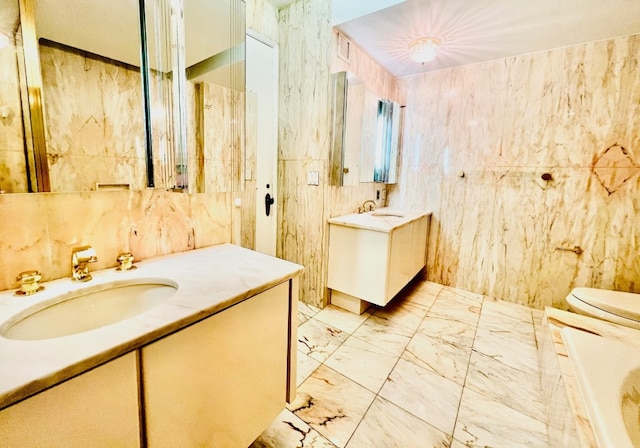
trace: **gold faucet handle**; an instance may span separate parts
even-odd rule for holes
[[[16,279],[19,283],[19,287],[20,289],[16,291],[16,295],[31,295],[37,292],[44,290],[44,286],[39,285],[38,282],[42,277],[40,273],[36,270],[30,270],[19,273]]]
[[[134,260],[134,256],[129,252],[125,252],[119,254],[116,261],[121,264],[115,269],[118,271],[127,271],[136,269],[137,267],[133,264]]]

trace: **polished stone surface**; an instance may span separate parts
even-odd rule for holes
[[[326,347],[323,361],[309,366],[309,360],[303,361],[306,379],[301,382],[297,399],[289,408],[302,422],[293,419],[291,414],[282,414],[254,443],[251,448],[270,448],[314,446],[328,447],[443,447],[547,447],[547,427],[539,380],[537,358],[530,359],[528,347],[535,351],[534,321],[541,322],[540,314],[533,316],[530,308],[428,282],[417,281],[411,284],[384,308],[371,306],[364,317],[331,307],[307,317],[298,330],[305,342],[303,346],[313,345]],[[338,333],[343,342],[326,343]],[[521,352],[524,360],[516,363]]]
[[[302,273],[302,266],[229,244],[215,246],[136,262],[137,270],[120,272],[110,269],[92,273],[94,279],[87,283],[73,283],[68,277],[45,283],[45,291],[29,297],[16,297],[11,290],[0,294],[0,325],[35,306],[61,295],[88,286],[107,284],[126,279],[160,278],[169,280],[179,285],[176,293],[163,303],[143,313],[116,323],[82,333],[56,338],[34,341],[25,341],[0,338],[0,408],[33,394],[213,314]]]

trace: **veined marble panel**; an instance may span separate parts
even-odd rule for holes
[[[246,3],[246,27],[257,32],[263,36],[275,42],[278,42],[278,10],[275,8],[265,0],[248,0]]]
[[[536,308],[550,305],[566,309],[564,298],[575,285],[639,292],[640,263],[635,249],[640,243],[640,201],[635,193],[640,186],[640,134],[633,124],[640,111],[640,78],[638,69],[640,34],[435,72],[399,80],[400,87],[407,95],[406,124],[399,184],[389,189],[390,206],[430,208],[434,211],[429,241],[428,279]],[[555,250],[580,246],[584,251],[581,255]],[[551,173],[551,180],[542,180],[542,173]]]
[[[18,73],[18,64],[16,60],[16,50],[20,51],[12,44],[0,49],[0,64],[3,68],[0,72],[0,97],[2,101],[0,108],[0,193],[19,193],[28,191],[25,157],[24,153],[22,117],[20,93],[20,81]]]
[[[451,440],[451,436],[426,423],[405,410],[382,398],[377,396],[370,408],[347,445],[348,448],[392,447],[396,448],[417,447],[448,447]]]
[[[305,421],[313,428],[336,445],[340,447],[344,447],[367,410],[375,398],[375,394],[336,372],[324,366],[320,366],[298,389],[298,393],[295,400],[287,408]]]
[[[139,179],[129,177],[130,170],[118,170],[119,160],[132,161],[145,158],[141,79],[138,69],[100,57],[54,44],[40,46],[47,145],[52,191],[83,191],[95,189],[96,183],[134,183],[131,188],[144,189],[144,183],[139,184]],[[81,156],[91,156],[92,163],[87,164]],[[119,179],[116,174],[124,174],[127,178]]]
[[[462,442],[468,447],[485,447],[489,446],[521,448],[532,447],[546,448],[548,446],[546,428],[545,424],[519,412],[497,401],[492,400],[483,395],[465,387],[462,398],[453,437]]]
[[[75,193],[49,193],[0,195],[0,219],[4,222],[14,222],[18,216],[22,226],[6,226],[0,237],[0,290],[15,288],[15,276],[22,271],[34,269],[41,271],[44,281],[71,275],[70,258],[72,248],[87,244],[92,245],[98,256],[98,262],[92,265],[90,269],[102,269],[117,265],[116,258],[120,252],[131,251],[137,260],[231,241],[231,195],[227,193],[202,194],[194,195],[156,190],[137,191],[106,191]]]
[[[279,10],[280,71],[279,144],[279,160],[327,159],[331,132],[330,121],[330,86],[329,53],[331,42],[331,2],[327,0],[299,0]]]

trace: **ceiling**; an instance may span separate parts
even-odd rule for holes
[[[640,0],[414,0],[407,0],[392,6],[339,24],[335,27],[368,54],[395,77],[404,77],[420,73],[499,58],[529,53],[631,34],[640,33]],[[439,53],[434,60],[423,65],[414,62],[408,57],[407,46],[415,38],[435,35],[442,43]],[[368,0],[351,0],[350,3],[366,2]]]
[[[494,59],[530,53],[636,33],[640,33],[640,0],[333,0],[333,25],[395,77],[401,77]],[[435,35],[442,43],[439,53],[433,61],[421,65],[410,60],[407,51],[408,44],[416,38]],[[292,0],[267,0],[277,8],[290,4]]]

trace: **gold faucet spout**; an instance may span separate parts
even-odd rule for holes
[[[98,259],[95,250],[90,246],[83,246],[72,249],[72,280],[84,282],[91,280],[92,278],[89,272],[88,263],[93,263],[98,261]]]
[[[358,208],[358,213],[364,213],[370,211],[374,211],[376,207],[376,205],[375,201],[371,200],[367,200]]]

